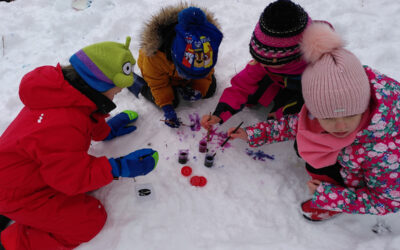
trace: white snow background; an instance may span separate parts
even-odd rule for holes
[[[118,107],[111,116],[129,108],[138,112],[137,130],[131,134],[106,142],[93,143],[89,153],[99,156],[118,157],[144,147],[152,147],[160,153],[160,160],[156,169],[146,176],[116,181],[92,193],[104,204],[108,213],[108,219],[103,229],[93,240],[77,248],[83,250],[96,249],[185,250],[209,249],[228,250],[291,249],[359,250],[378,249],[400,249],[400,215],[394,214],[382,217],[392,232],[380,235],[372,233],[371,228],[377,221],[377,216],[344,214],[326,222],[312,223],[305,220],[299,212],[299,204],[310,197],[306,184],[308,177],[302,163],[295,154],[291,142],[268,145],[251,150],[261,150],[275,159],[262,161],[253,159],[246,154],[247,144],[242,141],[234,141],[222,152],[214,140],[212,145],[217,151],[214,168],[207,168],[203,166],[204,155],[198,152],[198,142],[206,133],[204,129],[192,131],[187,127],[171,129],[158,120],[163,118],[163,112],[142,97],[138,99],[127,90],[123,90],[114,100]],[[133,36],[130,48],[136,59],[138,54],[139,35],[144,23],[164,6],[180,2],[173,0],[166,1],[158,0],[94,0],[91,7],[81,11],[72,10],[70,0],[17,0],[11,3],[0,2],[0,34],[4,40],[0,49],[0,134],[4,131],[22,107],[18,94],[19,83],[24,74],[39,66],[45,65],[68,64],[69,57],[84,46],[107,40],[124,43],[126,36]],[[396,79],[400,80],[400,24],[399,20],[400,0],[297,0],[313,19],[329,20],[347,43],[347,48],[356,54],[362,62]],[[255,25],[265,6],[272,1],[248,0],[200,0],[192,2],[213,12],[221,25],[224,38],[219,50],[218,62],[215,68],[218,87],[214,98],[193,103],[181,102],[177,112],[185,123],[190,123],[189,115],[197,113],[201,116],[213,111],[224,88],[230,85],[230,79],[245,66],[250,59],[248,44]],[[217,131],[225,131],[243,121],[245,126],[261,121],[266,117],[265,109],[245,109],[220,127]],[[177,162],[178,149],[189,149],[190,159],[187,164],[193,168],[193,175],[205,176],[209,183],[204,187],[192,187],[188,178],[181,175],[180,170],[183,165]],[[150,186],[152,193],[150,199],[139,199],[135,190],[144,186]],[[136,66],[135,72],[141,73]]]

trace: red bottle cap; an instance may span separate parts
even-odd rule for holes
[[[198,186],[200,181],[200,177],[198,176],[193,176],[192,178],[191,176],[190,182],[192,186]]]
[[[206,185],[207,181],[207,179],[205,177],[201,176],[193,176],[190,180],[191,185],[193,186],[202,187]]]
[[[202,187],[206,185],[207,183],[207,179],[205,177],[201,176],[199,178],[199,182],[198,186]]]
[[[191,167],[187,166],[185,166],[181,168],[181,174],[186,177],[191,175],[192,171]]]

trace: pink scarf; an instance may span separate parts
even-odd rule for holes
[[[277,74],[292,75],[301,75],[305,69],[307,65],[307,64],[304,60],[300,59],[299,59],[286,64],[279,68],[275,68],[265,67],[269,72]]]
[[[316,118],[310,117],[311,115],[304,104],[299,114],[299,120],[296,140],[298,145],[298,150],[301,157],[314,168],[323,168],[335,164],[340,151],[347,146],[354,142],[357,133],[368,124],[369,112],[368,108],[363,114],[359,125],[351,134],[344,138],[339,138],[325,132]]]

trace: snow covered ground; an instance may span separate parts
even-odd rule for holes
[[[203,166],[204,154],[198,153],[198,142],[206,135],[204,130],[193,131],[189,128],[171,129],[159,121],[163,116],[163,112],[142,98],[138,99],[125,90],[114,99],[118,107],[112,115],[129,108],[135,110],[141,115],[136,124],[139,128],[134,133],[109,142],[92,143],[91,154],[116,157],[144,147],[151,147],[159,151],[160,159],[157,169],[147,176],[117,181],[93,193],[105,206],[108,212],[108,220],[102,231],[91,242],[81,245],[78,250],[101,249],[179,250],[216,249],[220,250],[299,249],[352,249],[357,250],[380,249],[400,249],[400,216],[396,214],[382,217],[392,232],[380,235],[371,232],[371,227],[377,222],[377,216],[343,215],[324,223],[311,223],[304,220],[299,212],[299,204],[310,197],[305,183],[308,179],[301,160],[296,157],[291,142],[268,145],[256,149],[274,158],[253,159],[245,152],[250,148],[242,141],[233,141],[223,151],[216,145],[221,138],[215,135],[210,148],[217,152],[214,168],[207,168]],[[125,36],[132,36],[131,50],[137,58],[140,31],[146,21],[163,6],[179,2],[174,0],[94,0],[91,7],[82,11],[72,10],[70,0],[17,0],[11,3],[0,2],[0,32],[4,46],[0,46],[0,134],[4,131],[22,107],[18,94],[19,81],[26,72],[43,65],[68,64],[69,56],[88,44],[107,40],[125,42]],[[306,10],[313,19],[322,19],[330,21],[347,42],[347,47],[359,57],[363,64],[367,64],[396,79],[400,79],[400,23],[398,19],[400,8],[400,0],[297,0]],[[223,89],[228,86],[230,78],[244,67],[250,57],[248,50],[249,39],[261,12],[270,1],[244,0],[200,0],[192,2],[213,12],[221,24],[224,36],[220,49],[216,73],[218,88],[214,98],[196,103],[182,102],[177,111],[184,122],[190,124],[190,116],[203,115],[213,111]],[[177,161],[178,149],[188,149],[190,156],[189,164],[196,175],[204,176],[209,181],[205,187],[197,188],[189,185],[189,179],[180,174],[181,165]],[[218,128],[218,132],[223,132],[243,121],[245,126],[263,120],[266,115],[263,109],[246,109]],[[139,198],[136,190],[149,186],[153,194],[147,199]]]

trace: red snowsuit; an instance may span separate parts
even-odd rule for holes
[[[112,181],[111,166],[106,157],[95,157],[88,154],[88,150],[92,140],[102,140],[109,134],[110,128],[105,121],[105,115],[94,114],[97,123],[90,118],[90,114],[98,108],[94,103],[65,80],[59,65],[57,67],[47,66],[40,67],[25,75],[21,81],[19,93],[21,99],[25,106],[0,138],[0,213],[16,221],[1,234],[1,241],[6,249],[70,249],[90,240],[102,229],[107,217],[105,210],[99,201],[84,193],[103,187]]]

